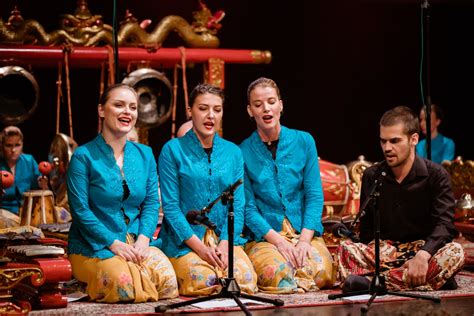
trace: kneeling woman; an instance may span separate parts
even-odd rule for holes
[[[127,135],[135,124],[137,117],[137,95],[133,88],[123,84],[109,86],[102,96],[98,109],[99,116],[102,121],[102,131],[94,140],[76,149],[71,159],[67,175],[68,197],[73,219],[69,235],[68,250],[74,276],[77,280],[87,283],[87,292],[92,300],[109,303],[118,302],[144,302],[177,297],[178,293],[176,277],[170,261],[158,248],[149,246],[150,240],[157,226],[159,208],[157,171],[156,164],[151,148],[141,144],[127,141]]]
[[[219,137],[216,131],[220,126],[223,114],[224,95],[222,90],[207,84],[200,84],[194,88],[190,96],[190,106],[187,110],[192,120],[192,128],[182,137],[173,139],[166,143],[161,152],[158,163],[164,218],[158,241],[162,243],[162,249],[169,257],[176,271],[180,294],[189,296],[214,294],[220,290],[219,277],[225,276],[228,260],[227,207],[220,202],[214,205],[208,214],[209,218],[217,227],[215,231],[187,223],[186,213],[193,210],[200,210],[214,200],[232,184],[244,176],[242,153],[236,145]],[[242,291],[250,294],[257,290],[256,275],[249,259],[241,247],[234,247],[234,276]],[[245,241],[239,237],[243,227],[244,197],[243,186],[239,186],[234,193],[235,230],[234,239],[236,245],[242,245]]]
[[[314,139],[309,133],[284,127],[280,123],[280,117],[283,107],[279,89],[273,80],[266,78],[260,78],[249,84],[247,113],[255,120],[257,128],[240,146],[245,160],[246,225],[253,233],[255,239],[246,245],[246,251],[257,271],[259,290],[272,293],[292,293],[302,291],[310,291],[332,286],[334,282],[333,261],[322,237],[323,227],[321,221],[323,205],[323,195],[316,147]]]

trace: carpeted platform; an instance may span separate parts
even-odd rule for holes
[[[154,313],[155,307],[159,304],[168,304],[182,301],[184,298],[178,298],[173,300],[169,300],[150,303],[132,304],[106,304],[87,302],[73,302],[69,304],[67,308],[58,309],[31,311],[30,315],[106,315],[131,314],[147,314]],[[330,305],[345,304],[352,304],[353,302],[341,299],[331,300],[327,298],[328,294],[335,293],[339,293],[340,289],[334,289],[310,293],[286,295],[279,295],[259,294],[257,295],[272,298],[281,298],[285,303],[284,308],[289,308]],[[438,295],[442,298],[461,297],[465,297],[474,296],[474,272],[470,272],[464,270],[455,277],[458,284],[458,289],[449,291],[421,292],[412,292],[434,295]],[[187,306],[182,308],[168,311],[177,313],[230,311],[237,310],[241,310],[237,307],[233,307],[208,309],[203,309],[192,306]],[[395,296],[385,296],[377,299],[378,302],[382,301],[413,300],[410,298],[401,297]],[[271,305],[252,305],[248,307],[252,310],[259,309],[275,308]]]

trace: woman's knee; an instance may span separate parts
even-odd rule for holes
[[[177,259],[172,259],[171,262],[175,270],[179,288],[179,293],[183,295],[205,295],[214,293],[220,285],[219,284],[219,276],[216,270],[206,262],[193,253],[187,255]]]

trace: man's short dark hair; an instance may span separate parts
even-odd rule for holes
[[[386,127],[395,125],[403,122],[404,128],[404,132],[410,136],[416,133],[420,133],[420,127],[418,117],[413,110],[406,106],[397,106],[385,112],[380,120],[380,126],[386,126]]]

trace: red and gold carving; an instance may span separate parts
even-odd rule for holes
[[[225,71],[224,69],[225,63],[222,59],[216,58],[210,58],[208,62],[208,69],[206,69],[205,74],[205,81],[208,83],[218,87],[222,89],[224,89],[225,76]]]

